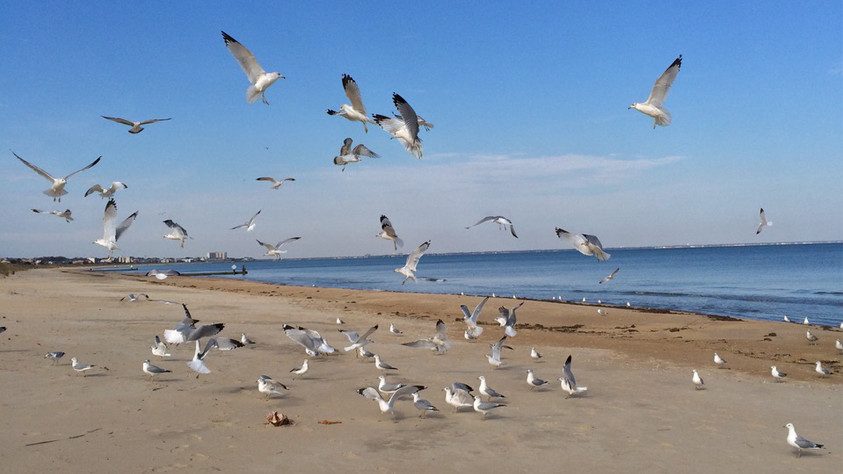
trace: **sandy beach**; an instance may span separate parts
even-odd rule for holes
[[[811,328],[820,341],[809,345],[803,325],[612,309],[601,317],[592,306],[529,301],[519,312],[518,335],[510,341],[515,351],[505,351],[505,367],[493,370],[483,356],[502,331],[490,323],[478,343],[464,342],[459,304],[475,305],[480,298],[280,286],[223,279],[171,278],[159,283],[138,277],[59,270],[31,270],[0,279],[0,324],[9,329],[0,336],[0,382],[3,386],[0,455],[8,472],[65,471],[75,472],[209,470],[302,471],[305,462],[310,472],[415,470],[419,472],[504,471],[558,472],[562,470],[688,472],[839,472],[843,430],[843,374],[821,379],[812,370],[817,359],[838,373],[842,359],[833,346],[843,334],[839,329]],[[283,322],[319,330],[335,347],[345,343],[334,320],[339,316],[348,328],[359,330],[381,323],[370,348],[400,370],[388,380],[426,385],[423,396],[440,408],[440,414],[421,420],[410,402],[399,402],[397,422],[379,412],[376,404],[358,395],[355,389],[378,384],[376,367],[347,354],[312,359],[309,374],[295,381],[288,372],[302,363],[305,353],[280,330]],[[226,353],[214,351],[205,360],[212,372],[197,379],[184,363],[192,357],[192,346],[173,347],[170,359],[154,358],[148,349],[153,337],[182,319],[182,307],[154,302],[119,302],[128,292],[147,292],[151,298],[184,302],[202,323],[225,322],[224,336],[239,338],[243,331],[258,344]],[[473,411],[453,413],[443,399],[442,387],[457,380],[477,387],[479,374],[506,396],[508,405],[483,420]],[[439,317],[445,321],[455,346],[444,356],[402,346],[398,343],[430,336]],[[826,451],[797,458],[786,443],[786,422],[793,422],[801,435],[826,445]],[[589,388],[587,396],[565,400],[556,380],[569,353],[579,383]],[[264,373],[290,386],[286,397],[267,400],[256,391],[256,377]],[[151,382],[140,371],[144,358],[173,372]],[[77,376],[68,364],[70,357],[108,368]],[[500,298],[489,301],[480,319],[489,324],[500,305],[512,306],[515,300]],[[527,368],[552,383],[548,389],[531,391],[525,381]],[[293,426],[266,426],[265,415],[275,409],[293,419]],[[772,364],[789,374],[787,383],[774,383],[768,372]],[[690,370],[697,369],[706,382],[706,390],[693,390]],[[54,349],[68,353],[57,367],[42,357]],[[727,368],[717,369],[711,360],[715,350],[728,361]],[[392,321],[406,334],[398,338],[385,330]],[[534,345],[545,357],[534,362],[529,355]]]

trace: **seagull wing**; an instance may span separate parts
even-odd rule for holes
[[[224,329],[225,325],[224,323],[214,323],[216,324],[203,325],[190,331],[186,339],[188,341],[194,340],[198,340],[202,338],[214,336],[220,332]]]
[[[100,184],[95,184],[86,191],[84,196],[86,197],[95,192],[103,193],[105,191]]]
[[[372,116],[375,122],[375,123],[385,130],[388,133],[394,137],[398,135],[398,134],[402,129],[406,128],[405,122],[400,118],[392,118],[382,115],[376,114]]]
[[[682,57],[680,54],[658,79],[654,85],[647,102],[648,103],[657,107],[660,107],[667,97],[670,88],[678,74],[682,63]]]
[[[365,340],[378,329],[378,325],[374,325],[374,326],[368,329],[364,334],[353,341],[349,341],[353,343]]]
[[[446,325],[442,319],[439,319],[436,324],[436,337],[441,341],[447,341]]]
[[[470,318],[474,324],[476,324],[478,320],[480,314],[484,306],[489,299],[490,297],[487,296],[476,306],[474,310],[471,314]]]
[[[104,230],[103,237],[103,241],[110,242],[116,241],[116,231],[117,207],[114,199],[110,199],[105,207],[103,221],[103,226]]]
[[[382,230],[389,236],[393,238],[397,238],[397,235],[389,219],[385,215],[381,215],[380,219]]]
[[[212,338],[215,342],[215,347],[220,350],[227,351],[242,347],[245,345],[240,341],[235,339],[225,338]]]
[[[131,127],[135,127],[133,122],[123,118],[117,117],[101,116],[102,118],[118,123],[126,125]]]
[[[294,237],[286,239],[281,241],[276,244],[276,248],[278,248],[287,243],[295,241],[300,239],[302,237],[296,236],[298,237]]]
[[[261,210],[260,210],[250,218],[248,222],[248,225],[251,225],[259,214],[261,213]]]
[[[84,167],[65,176],[64,179],[67,180],[72,176],[76,174],[91,168],[97,164],[98,164],[102,157],[100,156],[91,163]]]
[[[365,156],[373,158],[379,158],[380,156],[376,153],[372,151],[362,144],[359,144],[354,148],[352,153],[356,156]]]
[[[177,231],[178,232],[183,236],[181,237],[187,237],[187,231],[181,226],[173,221],[169,219],[162,222],[170,228]]]
[[[223,31],[221,31],[225,44],[231,53],[238,62],[251,83],[254,84],[257,80],[258,76],[265,73],[264,69],[260,65],[253,54],[244,46],[235,39]]]
[[[364,397],[371,400],[378,401],[383,401],[383,400],[379,392],[375,388],[371,387],[364,388],[358,389],[358,393]]]
[[[302,330],[294,328],[290,326],[285,326],[284,331],[288,338],[304,347],[309,350],[315,352],[318,346],[312,338]]]
[[[364,115],[366,115],[366,111],[362,101],[358,85],[354,79],[350,75],[344,74],[342,80],[343,87],[346,95],[351,102],[354,109]]]
[[[576,388],[576,381],[571,369],[572,356],[569,355],[563,367],[564,377],[570,387],[574,389]]]
[[[433,349],[437,347],[437,344],[428,339],[423,339],[421,340],[417,340],[412,342],[402,343],[403,346],[414,348],[420,348]]]
[[[341,147],[339,154],[339,156],[345,156],[351,153],[351,146],[353,142],[354,141],[350,138],[346,138],[343,140],[343,144]]]
[[[51,175],[39,167],[25,160],[16,154],[17,153],[12,152],[15,157],[17,158],[28,167],[51,182],[56,180]]]
[[[348,340],[352,344],[358,341],[360,338],[359,334],[355,331],[351,330],[345,330],[339,329],[341,330],[337,330],[344,335]]]
[[[407,127],[412,140],[418,140],[418,133],[419,129],[418,118],[414,110],[401,96],[396,93],[393,93],[393,102],[398,111],[401,116],[402,120]]]
[[[140,125],[143,125],[155,123],[165,121],[171,120],[171,118],[164,118],[160,119],[158,118],[154,118],[156,119],[151,119],[143,121],[140,122]]]
[[[273,183],[277,183],[278,182],[275,178],[271,177],[260,177],[255,179],[257,180],[255,181],[268,181]]]
[[[497,218],[497,216],[486,216],[474,224],[470,226],[466,227],[466,229],[479,225],[486,222],[491,221]]]
[[[417,266],[418,262],[423,254],[427,251],[430,245],[430,241],[426,241],[411,253],[408,256],[405,266],[412,271],[416,271]]]
[[[136,211],[122,221],[116,228],[114,237],[115,241],[119,239],[124,232],[130,227],[138,215],[138,211]]]

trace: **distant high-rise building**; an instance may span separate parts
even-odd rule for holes
[[[227,252],[221,251],[215,251],[213,252],[209,252],[207,255],[208,260],[223,260],[227,259]]]

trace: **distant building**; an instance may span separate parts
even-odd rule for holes
[[[207,255],[207,259],[210,260],[226,260],[227,258],[227,252],[221,251],[215,251],[213,252],[209,252]]]
[[[133,258],[130,256],[121,256],[116,260],[120,263],[133,263]]]

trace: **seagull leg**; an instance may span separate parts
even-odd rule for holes
[[[262,101],[265,105],[269,105],[269,103],[267,99],[266,98],[264,93],[261,93],[261,97]]]

